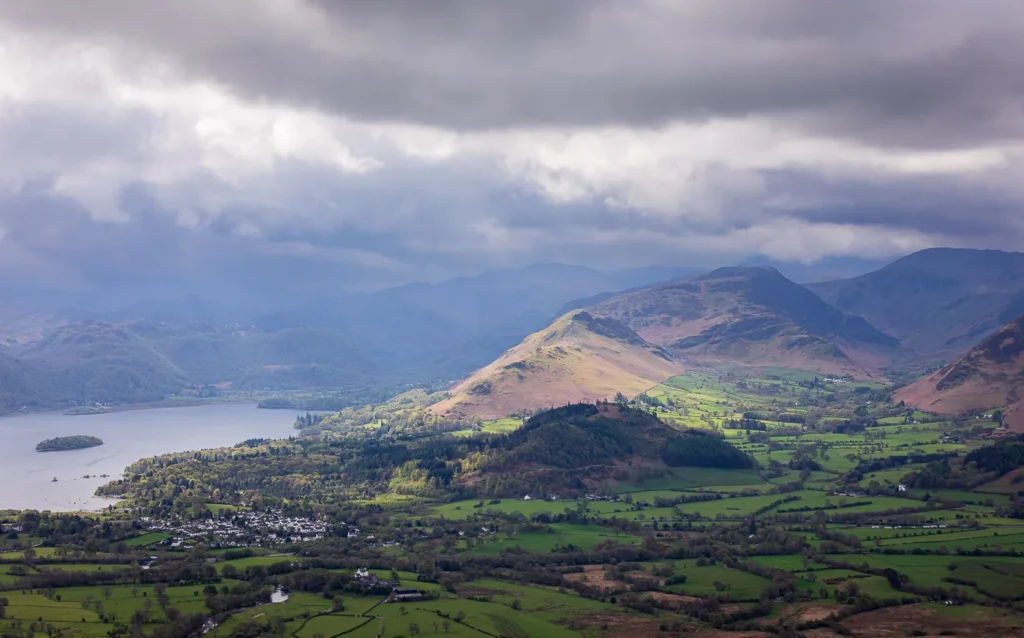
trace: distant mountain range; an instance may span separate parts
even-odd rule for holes
[[[203,393],[214,387],[247,390],[358,390],[413,384],[436,384],[472,375],[503,388],[521,387],[521,405],[558,405],[559,399],[606,398],[608,389],[629,393],[686,363],[793,367],[831,374],[878,377],[895,370],[914,371],[950,361],[1024,311],[1024,253],[935,248],[910,255],[867,274],[831,282],[799,285],[771,266],[749,265],[701,273],[689,268],[657,267],[607,272],[557,263],[497,271],[431,284],[414,284],[372,293],[324,298],[308,303],[276,303],[288,309],[255,314],[192,295],[177,302],[140,303],[118,310],[5,313],[0,335],[0,411],[90,403],[134,403],[182,393]],[[578,347],[563,369],[565,393],[554,390],[555,371],[544,366],[537,383],[497,370],[498,358],[522,357],[520,364],[536,363],[539,333],[557,340],[574,331]],[[450,407],[497,415],[509,404],[492,397],[487,403],[460,383]],[[836,271],[855,272],[869,265],[860,259],[829,264]]]
[[[1024,312],[1024,253],[1011,253],[999,251],[938,248],[921,251],[898,260],[876,271],[851,279],[808,285],[809,289],[842,311],[862,316],[880,330],[898,339],[902,347],[897,360],[914,364],[936,363],[951,359]]]
[[[15,357],[4,354],[0,360],[0,407],[7,411],[18,409],[103,403],[134,403],[160,400],[168,395],[181,392],[194,384],[182,370],[136,335],[122,327],[99,323],[88,323],[59,328]]]
[[[777,366],[862,378],[880,378],[893,368],[919,369],[946,356],[961,342],[993,332],[1001,319],[1018,307],[1024,288],[1021,254],[943,249],[923,251],[855,279],[804,286],[795,283],[770,266],[729,267],[617,293],[606,293],[575,300],[585,311],[572,311],[453,388],[453,398],[437,408],[487,418],[525,407],[537,407],[610,396],[613,391],[636,394],[666,379],[683,364]],[[586,317],[590,322],[611,321],[629,336],[616,341],[615,358],[598,356],[609,345],[592,337],[575,340],[571,358],[554,359],[544,345],[562,343],[572,317]],[[623,375],[621,361],[648,358],[654,347],[674,365],[647,367],[642,375]],[[995,383],[990,390],[999,397],[984,398],[983,403],[1002,406],[1016,395]],[[959,375],[967,364],[961,363],[946,374]],[[966,393],[984,395],[967,383]],[[991,345],[981,344],[985,352],[993,352]],[[1005,337],[1008,327],[992,338]],[[867,319],[850,308],[870,314]],[[992,364],[979,368],[997,370]]]
[[[1024,315],[999,329],[954,362],[898,391],[894,398],[923,409],[946,414],[956,414],[1007,407],[1005,417],[1009,426],[1024,431]]]
[[[792,367],[834,374],[852,373],[864,376],[876,372],[899,345],[898,340],[879,331],[862,318],[841,312],[805,288],[787,279],[771,267],[733,267],[718,269],[708,274],[661,284],[616,296],[588,307],[593,313],[622,321],[645,339],[685,358],[704,361],[723,361]]]
[[[116,404],[152,401],[173,394],[198,393],[211,386],[241,390],[355,389],[456,379],[494,359],[526,335],[546,325],[568,300],[609,290],[621,290],[693,270],[676,268],[645,268],[607,273],[558,263],[499,271],[433,284],[415,284],[368,294],[348,296],[238,321],[218,304],[190,296],[176,303],[135,304],[126,308],[102,313],[71,311],[8,320],[7,346],[0,351],[0,411],[101,403]]]

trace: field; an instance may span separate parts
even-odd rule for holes
[[[509,538],[503,537],[475,547],[470,552],[474,554],[495,554],[507,549],[516,548],[531,552],[550,552],[559,547],[575,546],[587,550],[593,549],[596,545],[608,541],[614,541],[618,543],[636,543],[642,540],[639,536],[617,533],[606,527],[594,525],[551,524],[548,532],[520,532]]]
[[[400,571],[396,574],[404,586],[412,586],[437,598],[403,604],[387,603],[384,596],[342,594],[343,610],[332,609],[337,603],[321,595],[292,591],[283,602],[263,604],[232,613],[207,634],[215,638],[226,638],[246,632],[251,626],[278,627],[292,638],[311,638],[341,636],[407,636],[417,627],[420,633],[459,636],[584,636],[565,625],[588,611],[619,613],[613,605],[539,587],[492,579],[469,582],[452,593],[432,583],[417,583],[417,573]],[[180,585],[125,584],[61,587],[48,591],[11,589],[17,580],[5,573],[0,588],[7,588],[0,627],[9,631],[26,623],[39,623],[41,628],[89,638],[107,637],[124,618],[125,622],[144,610],[143,630],[150,631],[183,615],[211,613],[206,602],[212,587],[224,591],[246,585],[244,581],[219,579],[216,585]],[[608,530],[597,526],[584,527],[564,526],[548,534],[555,540],[596,545]],[[245,567],[264,566],[290,559],[282,556],[258,556],[215,563],[221,571],[228,564],[243,572]],[[56,562],[46,569],[95,573],[105,566]],[[10,562],[4,568],[18,567],[32,574],[33,570],[23,563]],[[24,552],[5,552],[8,561],[17,560]],[[390,570],[373,570],[381,578],[394,577]]]
[[[126,540],[125,544],[131,547],[144,547],[154,545],[170,538],[170,534],[156,533],[149,533]]]
[[[956,627],[960,635],[1024,635],[1024,530],[1017,469],[1003,476],[983,473],[961,461],[971,451],[992,444],[997,425],[985,419],[944,419],[892,404],[880,384],[831,379],[800,371],[768,368],[689,372],[650,389],[636,404],[677,428],[694,428],[724,439],[757,460],[757,468],[666,467],[659,459],[623,462],[600,485],[585,484],[545,500],[516,489],[493,490],[506,498],[478,497],[484,490],[442,490],[439,482],[407,480],[400,489],[365,490],[359,497],[319,502],[311,494],[349,489],[350,478],[325,469],[301,485],[312,496],[232,506],[223,494],[176,509],[174,515],[229,522],[229,512],[258,513],[274,506],[326,521],[319,540],[256,543],[249,557],[227,559],[235,549],[214,534],[172,545],[182,535],[125,523],[117,512],[62,527],[47,514],[16,521],[29,529],[0,534],[0,598],[6,599],[0,633],[96,638],[147,635],[176,638],[202,633],[194,626],[170,635],[191,618],[217,618],[208,638],[307,638],[444,636],[561,637],[688,635],[746,635],[760,627],[770,635],[915,635]],[[521,418],[481,422],[454,432],[441,446],[494,443],[484,436],[516,430]],[[378,431],[394,415],[423,408],[412,404],[382,411],[358,409]],[[406,478],[450,467],[445,456],[439,464],[406,464]],[[197,489],[205,475],[182,473],[174,489]],[[420,591],[419,597],[386,603],[391,588]],[[404,450],[411,437],[388,443]]]

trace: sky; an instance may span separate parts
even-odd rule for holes
[[[539,262],[565,262],[601,268],[735,263],[756,256],[807,263],[830,258],[886,259],[936,245],[1018,250],[1024,243],[1024,4],[1017,0],[869,0],[839,3],[814,0],[471,0],[180,0],[155,3],[132,0],[3,0],[0,8],[0,284],[31,290],[169,290],[220,282],[362,289]]]

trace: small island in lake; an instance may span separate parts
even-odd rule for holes
[[[57,437],[42,441],[36,446],[36,450],[40,452],[63,451],[88,448],[103,445],[104,443],[100,438],[92,436],[80,435],[73,436]]]

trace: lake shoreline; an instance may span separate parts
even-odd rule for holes
[[[229,398],[196,398],[189,400],[185,400],[178,398],[151,402],[102,406],[82,406],[66,408],[44,408],[12,411],[0,413],[0,419],[14,418],[32,415],[91,416],[134,411],[179,408],[190,408],[214,405],[230,405],[249,404],[256,405],[253,399],[245,397]]]
[[[206,402],[200,405],[165,405],[84,415],[66,415],[59,412],[37,412],[13,415],[0,419],[0,478],[6,487],[0,494],[0,510],[99,511],[109,506],[111,501],[94,495],[97,488],[123,476],[126,469],[141,459],[166,454],[232,446],[251,438],[281,439],[298,434],[293,426],[297,411],[261,410],[253,403]],[[93,435],[103,440],[105,445],[62,451],[59,455],[35,452],[40,440],[74,435]]]

